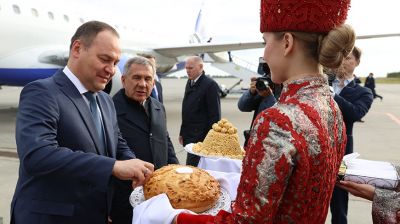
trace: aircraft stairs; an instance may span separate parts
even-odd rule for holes
[[[237,83],[234,84],[230,87],[223,90],[226,94],[225,95],[235,92],[232,90],[237,86],[241,84],[247,87],[250,83],[250,78],[255,76],[259,76],[257,72],[258,65],[253,64],[243,59],[236,56],[231,55],[231,59],[230,61],[222,62],[215,62],[211,63],[212,66],[240,79]]]

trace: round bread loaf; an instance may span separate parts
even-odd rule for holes
[[[144,186],[143,192],[146,200],[161,193],[166,193],[173,208],[178,209],[187,209],[197,213],[203,212],[213,207],[220,197],[220,186],[218,181],[212,176],[204,170],[192,166],[176,165],[167,165],[155,171],[149,180]]]

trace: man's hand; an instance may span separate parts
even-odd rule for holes
[[[250,86],[249,90],[252,95],[258,94],[259,95],[263,97],[266,97],[272,94],[272,91],[270,87],[268,85],[266,90],[261,90],[261,91],[256,88],[257,77],[252,77],[251,80]]]
[[[137,159],[130,159],[132,160],[116,161],[115,163],[112,171],[112,175],[122,180],[132,180],[132,187],[135,188],[144,184],[150,177],[154,170],[154,168],[153,164]]]
[[[353,195],[359,197],[372,201],[374,196],[375,188],[374,186],[367,184],[360,184],[348,181],[340,181],[340,182],[337,186],[347,191]]]
[[[254,95],[258,92],[256,88],[256,83],[257,77],[252,77],[251,80],[250,86],[249,90],[252,95]]]

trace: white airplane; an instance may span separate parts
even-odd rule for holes
[[[69,39],[73,34],[78,26],[86,21],[94,19],[104,21],[114,26],[120,34],[123,54],[121,59],[120,66],[130,57],[143,53],[151,54],[156,56],[157,64],[157,72],[162,73],[168,72],[175,66],[178,61],[178,57],[203,53],[211,54],[217,52],[229,51],[263,47],[261,42],[217,44],[205,43],[189,43],[176,46],[160,46],[158,42],[149,43],[149,36],[154,36],[154,34],[148,35],[141,33],[124,24],[118,24],[101,19],[101,15],[88,17],[81,16],[71,13],[67,9],[64,11],[60,11],[61,7],[57,10],[51,9],[43,4],[35,4],[36,1],[20,0],[0,0],[0,24],[2,44],[0,46],[0,85],[22,86],[34,80],[48,77],[52,75],[59,69],[65,66],[68,59],[69,49]],[[118,71],[111,82],[111,93],[117,92],[120,87],[120,72]],[[96,4],[92,4],[90,10],[96,13]],[[225,61],[215,55],[215,59],[220,62]],[[198,33],[191,38],[199,40]]]
[[[57,0],[43,4],[39,1],[19,0],[0,0],[0,26],[2,43],[0,47],[0,85],[22,86],[34,80],[48,77],[52,75],[59,69],[65,66],[68,59],[70,38],[80,24],[93,19],[106,22],[114,26],[120,34],[123,54],[119,65],[120,69],[128,58],[143,53],[151,54],[156,56],[158,73],[170,72],[178,62],[180,57],[197,54],[207,53],[213,60],[214,65],[218,68],[225,70],[236,76],[240,74],[239,69],[246,70],[248,75],[257,73],[218,56],[216,52],[223,52],[264,47],[262,42],[253,42],[217,44],[213,43],[199,43],[201,39],[198,33],[193,35],[191,40],[198,43],[186,43],[178,46],[161,46],[158,39],[150,38],[156,35],[139,32],[133,27],[116,21],[107,21],[102,10],[95,0],[90,6],[90,13],[86,11],[80,14],[71,11],[71,6],[67,5],[50,8],[50,5],[57,5]],[[121,88],[119,70],[107,86],[108,93],[113,94]],[[379,35],[360,36],[359,39],[393,36],[400,36],[400,34],[385,34]],[[198,27],[201,17],[201,10],[196,21]],[[247,81],[250,76],[240,78]]]

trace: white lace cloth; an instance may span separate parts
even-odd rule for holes
[[[237,188],[240,181],[240,173],[236,173],[232,172],[230,173],[215,171],[209,170],[205,170],[209,173],[215,178],[217,179],[221,186],[222,187],[228,192],[232,201],[234,201],[236,200],[237,192]]]
[[[171,205],[167,196],[165,193],[158,195],[149,199],[134,208],[133,212],[133,216],[132,221],[133,224],[158,224],[156,223],[163,224],[171,224],[177,214],[184,212],[192,213],[191,211],[183,209],[174,209]]]
[[[192,213],[191,211],[182,209],[174,209],[171,205],[166,194],[161,194],[141,203],[133,209],[133,218],[132,223],[135,224],[170,224],[173,220],[176,215],[183,212],[187,212]],[[228,173],[216,171],[206,170],[217,179],[222,187],[228,192],[232,201],[236,199],[237,189],[240,179],[240,173],[236,173],[232,172]]]
[[[198,167],[206,170],[210,170],[224,172],[230,172],[241,173],[242,165],[242,160],[233,159],[225,158],[211,158],[201,157],[199,162]]]
[[[393,189],[397,188],[400,180],[395,167],[393,164],[387,162],[358,159],[359,153],[354,153],[347,155],[343,158],[346,168],[344,180],[359,183],[372,185],[376,187],[388,189]]]

